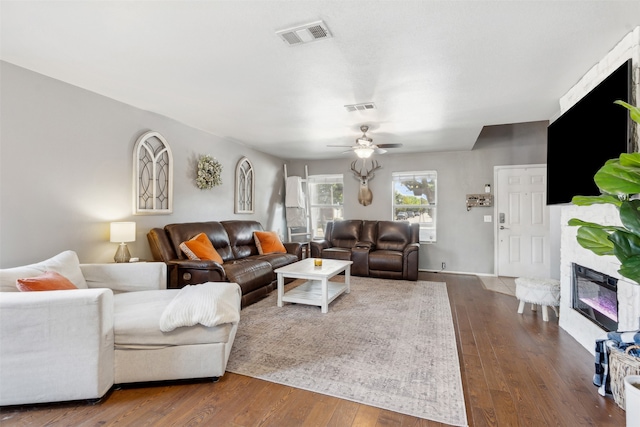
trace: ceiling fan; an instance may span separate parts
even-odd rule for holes
[[[369,129],[368,125],[363,125],[359,128],[363,133],[361,137],[357,138],[355,146],[339,145],[328,145],[328,147],[347,147],[351,148],[344,153],[353,151],[359,158],[369,158],[374,152],[378,154],[383,154],[387,152],[386,148],[397,148],[403,145],[399,143],[391,144],[382,144],[374,145],[372,138],[367,137],[366,133]]]

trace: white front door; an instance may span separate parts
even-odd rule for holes
[[[496,274],[500,276],[519,277],[549,277],[550,272],[549,223],[549,210],[546,204],[546,165],[541,165],[523,166],[496,166],[494,170],[496,190],[496,219],[495,223],[496,227],[495,239],[496,245]]]

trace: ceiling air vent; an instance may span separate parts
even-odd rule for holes
[[[275,33],[286,42],[290,46],[298,45],[307,43],[332,37],[326,25],[322,20],[315,22],[300,26],[278,31]]]
[[[372,102],[367,102],[369,103],[365,103],[346,105],[344,106],[345,108],[348,112],[359,111],[366,111],[376,109],[375,104]]]

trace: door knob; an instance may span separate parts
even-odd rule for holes
[[[509,228],[503,227],[505,226],[500,226],[500,230],[504,230]]]

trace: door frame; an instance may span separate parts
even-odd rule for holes
[[[501,170],[524,168],[531,168],[542,167],[546,168],[548,164],[522,164],[520,165],[502,165],[494,166],[494,174],[493,178],[494,192],[493,214],[494,222],[493,220],[494,228],[493,226],[494,242],[494,267],[493,276],[498,276],[499,257],[498,226],[499,228],[498,207],[498,198],[499,194],[498,181],[498,172]],[[546,196],[546,189],[545,194]]]

